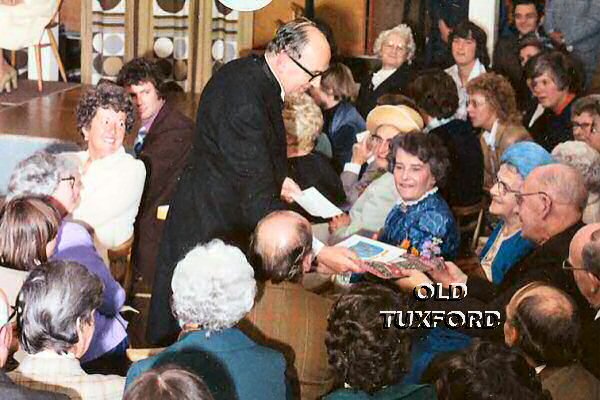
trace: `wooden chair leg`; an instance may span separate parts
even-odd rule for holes
[[[51,29],[46,29],[50,43],[51,48],[53,52],[57,62],[61,76],[64,82],[67,82],[67,79],[64,67],[62,63],[58,49],[58,46],[55,38],[53,34]]]
[[[471,245],[471,250],[475,250],[477,246],[477,240],[478,240],[484,215],[484,209],[482,208],[479,213],[477,223],[475,230],[473,234]]]
[[[16,50],[11,50],[11,66],[16,69]]]
[[[36,62],[38,77],[37,82],[38,80],[38,91],[41,92],[43,91],[42,77],[42,73],[41,52],[41,47],[38,43],[38,45],[34,45],[35,52]]]

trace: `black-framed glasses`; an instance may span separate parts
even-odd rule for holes
[[[502,197],[503,197],[508,194],[514,194],[516,195],[521,192],[512,189],[505,183],[497,178],[494,180],[494,184],[498,186],[498,194]]]
[[[321,76],[325,73],[325,71],[321,71],[313,72],[308,69],[297,60],[288,53],[287,52],[288,57],[301,69],[310,76],[309,82],[310,82],[317,78]]]
[[[595,124],[594,122],[590,123],[585,123],[571,122],[570,126],[573,132],[578,129],[580,129],[584,131],[585,132],[597,133],[597,129]]]
[[[586,270],[585,268],[579,267],[574,267],[568,259],[568,258],[564,260],[563,259],[562,268],[564,270]]]
[[[71,189],[73,189],[75,185],[76,178],[73,176],[68,176],[70,177],[61,178],[60,180],[61,182],[64,181],[70,182]]]
[[[389,150],[390,147],[391,139],[384,139],[376,133],[369,136],[369,140],[372,148],[375,148],[381,145],[381,144],[385,144]]]

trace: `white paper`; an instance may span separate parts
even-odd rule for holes
[[[366,138],[368,136],[369,132],[370,131],[367,130],[360,132],[356,134],[356,140],[358,143],[362,143]]]
[[[314,187],[310,187],[302,192],[302,195],[295,195],[292,199],[313,216],[327,219],[343,213],[344,212],[332,203],[316,189]]]
[[[337,246],[348,248],[354,251],[358,255],[361,260],[388,262],[395,261],[403,257],[401,256],[406,253],[406,250],[381,242],[358,235],[353,235],[336,245]]]

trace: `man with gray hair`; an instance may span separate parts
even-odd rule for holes
[[[282,25],[268,46],[264,57],[249,57],[228,62],[214,75],[204,88],[197,114],[194,147],[171,201],[158,255],[148,323],[147,338],[152,343],[171,343],[176,335],[177,326],[169,311],[170,281],[176,264],[192,246],[219,238],[246,250],[250,235],[260,219],[272,211],[287,208],[282,199],[291,202],[291,195],[300,193],[300,189],[287,175],[286,141],[282,113],[282,106],[285,96],[319,85],[321,75],[329,67],[330,49],[325,35],[310,20],[298,19]],[[353,260],[357,258],[350,250],[339,248],[324,248],[319,255],[321,262],[339,270],[360,269]]]
[[[600,380],[600,346],[597,341],[600,336],[600,222],[584,226],[577,232],[570,244],[569,256],[562,265],[564,269],[572,270],[573,275],[580,292],[588,302],[592,312],[582,313],[582,329],[581,342],[583,350],[581,360],[584,366]]]
[[[20,333],[19,340],[21,347],[27,354],[16,369],[7,375],[16,383],[27,387],[67,394],[70,398],[118,400],[122,398],[124,386],[124,378],[116,375],[89,375],[81,368],[79,360],[86,352],[91,342],[95,326],[94,311],[102,305],[103,286],[102,281],[83,266],[74,262],[54,261],[40,265],[31,271],[23,285],[17,299],[17,323]]]
[[[325,342],[328,314],[332,306],[332,301],[326,298],[305,290],[299,282],[305,272],[310,271],[313,259],[311,226],[305,218],[293,211],[274,211],[265,217],[258,223],[251,240],[250,251],[251,262],[256,272],[259,290],[256,303],[252,310],[240,324],[240,329],[257,342],[275,348],[285,355],[288,366],[288,377],[291,381],[295,398],[319,398],[329,392],[333,383],[333,377],[329,370]]]

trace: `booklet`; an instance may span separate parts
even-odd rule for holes
[[[406,250],[356,234],[337,244],[336,246],[345,247],[355,252],[361,260],[366,261],[391,262],[402,258],[402,257],[406,252]]]
[[[293,196],[293,200],[313,216],[328,219],[343,213],[343,211],[333,204],[314,187],[310,187],[302,192],[302,195]]]

